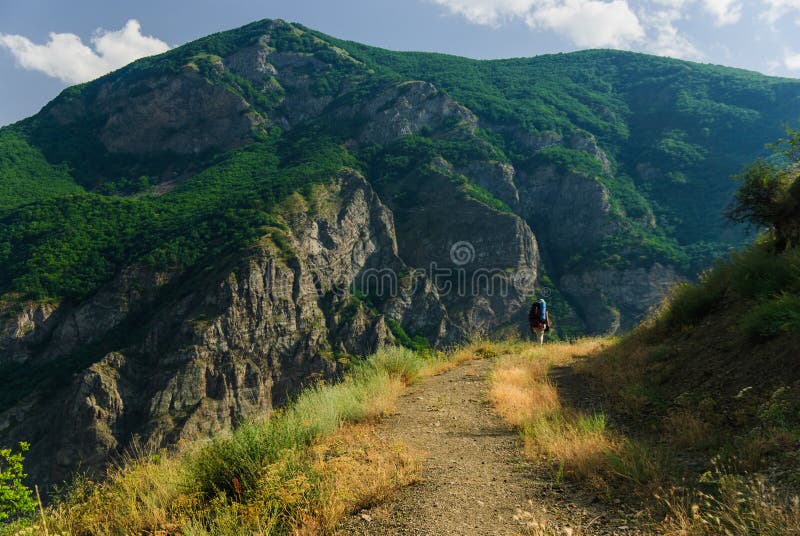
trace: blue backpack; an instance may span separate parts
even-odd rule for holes
[[[542,322],[546,322],[547,314],[546,308],[546,304],[545,300],[541,299],[540,301],[539,299],[539,309],[540,319]]]

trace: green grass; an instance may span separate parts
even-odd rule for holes
[[[702,276],[699,284],[682,283],[673,288],[656,323],[663,331],[697,324],[716,308],[732,308],[742,312],[739,323],[744,330],[755,338],[766,338],[785,333],[800,333],[800,249],[796,248],[777,254],[773,251],[770,242],[762,241],[743,251],[731,254],[727,259],[720,261]]]
[[[391,378],[398,378],[409,384],[417,379],[424,362],[415,352],[403,348],[387,348],[363,363],[356,365],[344,381],[338,384],[313,387],[304,391],[290,406],[264,422],[244,424],[228,437],[219,438],[188,459],[189,484],[209,497],[224,493],[233,498],[240,493],[233,481],[238,481],[246,497],[258,491],[262,468],[278,461],[285,451],[306,447],[315,439],[337,430],[343,423],[361,421],[372,414],[374,402]]]

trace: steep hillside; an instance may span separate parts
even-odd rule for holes
[[[602,383],[618,411],[627,415],[645,430],[668,437],[706,463],[717,455],[721,465],[739,471],[770,471],[778,481],[796,486],[797,456],[800,451],[800,374],[798,370],[800,339],[800,276],[797,249],[777,255],[760,245],[716,266],[701,285],[678,287],[660,315],[605,351],[588,366],[588,371]]]
[[[757,244],[716,264],[697,285],[678,285],[660,313],[588,363],[585,370],[599,380],[616,410],[646,434],[659,437],[679,452],[684,463],[688,460],[693,478],[699,478],[699,484],[713,484],[724,498],[715,497],[714,504],[724,504],[725,488],[735,480],[700,476],[704,470],[736,474],[757,473],[767,475],[780,492],[760,490],[766,501],[794,493],[794,527],[797,521],[798,461],[800,457],[800,245],[800,133],[793,132],[778,144],[777,165],[760,160],[746,169],[730,215],[767,227]],[[689,516],[682,521],[691,534],[717,533],[702,524],[709,520],[708,513],[703,517]],[[759,533],[787,533],[775,528],[755,531]],[[745,495],[744,501],[759,499]]]
[[[42,482],[60,481],[78,466],[94,469],[137,437],[159,446],[229,426],[245,415],[269,411],[306,382],[340,374],[341,364],[391,341],[422,349],[519,328],[532,293],[549,295],[562,334],[611,331],[631,325],[679,279],[693,277],[715,254],[744,239],[741,228],[723,228],[719,213],[732,197],[729,176],[800,113],[800,82],[610,50],[486,63],[434,54],[396,53],[340,41],[297,25],[267,20],[201,39],[65,91],[38,114],[0,131],[0,444],[31,440],[34,478]]]

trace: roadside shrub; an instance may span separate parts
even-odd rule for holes
[[[784,291],[800,291],[800,249],[792,249],[777,255],[770,250],[771,246],[768,242],[761,242],[750,248],[732,255],[730,260],[715,270],[721,283],[730,288],[740,297],[749,298],[760,298]]]
[[[666,328],[693,324],[710,312],[721,296],[721,292],[714,292],[705,285],[698,285],[682,283],[674,287],[666,301],[663,315],[660,319],[662,326]]]
[[[800,333],[800,295],[784,293],[776,297],[762,302],[749,311],[742,320],[742,325],[746,333],[752,337],[759,338],[769,338],[785,333]]]
[[[425,364],[425,360],[421,359],[417,353],[407,348],[399,347],[386,347],[379,352],[369,360],[362,364],[363,369],[356,374],[356,377],[363,376],[368,378],[370,368],[374,369],[402,379],[406,383],[412,383],[417,380]]]
[[[23,470],[24,454],[29,448],[29,443],[21,442],[19,446],[19,451],[15,453],[10,449],[0,449],[0,522],[34,512],[36,504],[32,497],[31,491],[23,482],[27,476]]]

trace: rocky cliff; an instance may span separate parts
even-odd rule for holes
[[[155,446],[164,446],[231,427],[242,417],[267,413],[310,380],[335,377],[345,355],[368,355],[382,345],[396,343],[389,321],[437,346],[461,341],[469,334],[481,334],[525,307],[524,295],[498,296],[492,300],[457,293],[434,283],[425,270],[416,271],[402,259],[420,262],[435,255],[449,260],[449,243],[427,243],[428,252],[399,248],[393,216],[361,175],[346,169],[328,186],[316,188],[308,198],[295,194],[279,207],[286,231],[274,230],[251,247],[246,256],[199,275],[151,273],[133,267],[85,302],[75,305],[29,305],[3,318],[2,359],[24,364],[27,370],[44,370],[58,360],[74,360],[81,350],[96,353],[70,371],[74,376],[34,387],[0,415],[0,438],[26,438],[34,444],[30,457],[38,462],[31,473],[39,482],[59,482],[77,469],[94,470],[129,446],[134,439]],[[494,226],[498,246],[509,246],[508,264],[536,271],[536,248],[532,233],[520,219],[515,224]],[[497,214],[477,203],[470,208],[483,218],[516,218]],[[371,304],[360,300],[350,289],[360,287],[373,292]],[[120,341],[119,331],[128,331],[129,346]],[[382,282],[386,287],[370,288],[370,282]]]

